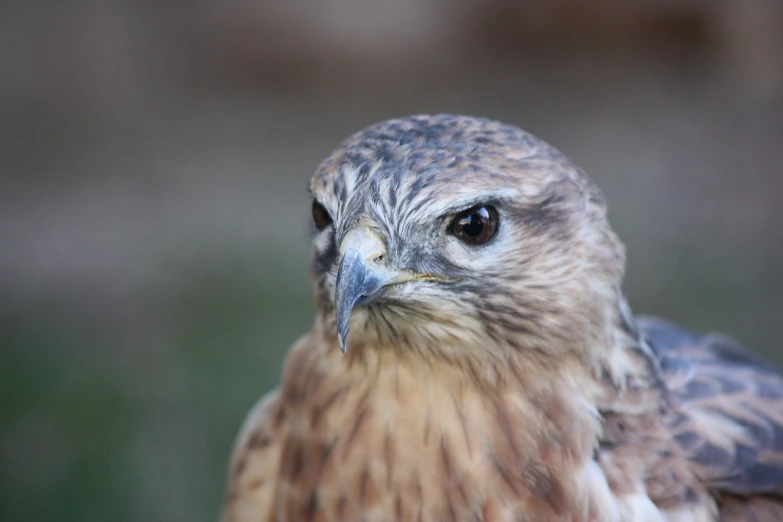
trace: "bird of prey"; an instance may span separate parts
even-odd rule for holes
[[[348,138],[317,169],[311,181],[313,229],[311,270],[317,313],[312,329],[291,348],[284,365],[281,385],[258,402],[241,429],[230,466],[223,522],[308,521],[529,521],[654,522],[783,521],[783,376],[721,334],[698,335],[660,319],[633,317],[623,293],[625,250],[608,223],[604,196],[586,174],[553,147],[516,127],[487,119],[450,115],[419,115],[377,123]]]

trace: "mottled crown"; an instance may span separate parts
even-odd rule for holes
[[[404,198],[414,199],[420,191],[434,185],[468,181],[478,177],[503,183],[509,177],[518,177],[521,172],[545,169],[556,178],[547,181],[569,180],[590,193],[591,197],[602,201],[601,193],[590,179],[561,153],[547,143],[515,126],[483,118],[447,114],[443,115],[419,115],[379,122],[347,138],[319,167],[313,179],[313,186],[325,190],[330,183],[334,195],[345,201],[348,195],[348,187],[366,184],[377,189],[383,180],[388,181],[389,196],[394,198],[399,190],[405,190]],[[344,176],[335,173],[350,173],[350,180]]]

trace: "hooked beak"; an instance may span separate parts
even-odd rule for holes
[[[347,349],[347,339],[352,311],[355,307],[370,303],[383,295],[384,289],[392,285],[403,283],[418,278],[408,271],[397,271],[388,269],[383,263],[386,251],[383,241],[376,233],[367,227],[361,226],[347,233],[341,244],[342,255],[336,278],[335,301],[335,312],[338,338],[343,354]]]
[[[337,328],[341,350],[345,353],[347,349],[346,343],[350,325],[351,314],[354,307],[372,302],[379,297],[385,287],[393,281],[392,275],[387,271],[370,266],[362,257],[360,253],[354,250],[349,250],[343,256],[337,273],[335,299],[335,309]]]

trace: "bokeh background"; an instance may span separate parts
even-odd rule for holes
[[[308,180],[316,165],[343,137],[377,120],[414,113],[447,111],[488,116],[519,125],[556,145],[592,175],[608,195],[611,220],[630,250],[627,289],[635,311],[665,315],[696,330],[725,330],[757,352],[783,364],[783,17],[782,2],[761,0],[402,0],[391,2],[280,0],[43,1],[0,4],[0,521],[213,521],[217,516],[230,446],[244,415],[258,396],[278,383],[281,361],[289,345],[309,327],[314,313],[307,274],[309,222]]]

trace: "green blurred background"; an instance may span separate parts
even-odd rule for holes
[[[517,124],[556,145],[591,174],[608,195],[612,222],[629,248],[628,292],[635,311],[664,315],[694,329],[727,331],[757,352],[781,364],[783,328],[783,7],[774,1],[402,0],[398,2],[247,0],[0,2],[0,521],[212,521],[218,512],[229,449],[243,417],[257,397],[279,382],[280,363],[289,345],[311,325],[313,310],[307,272],[309,203],[306,186],[315,166],[343,137],[377,120],[419,112],[455,112],[482,115]]]

